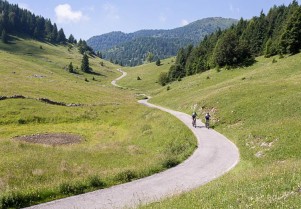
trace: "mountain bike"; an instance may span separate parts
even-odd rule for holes
[[[209,129],[209,120],[206,120],[205,125],[205,127]]]
[[[196,128],[196,118],[193,118],[192,125],[192,126]]]

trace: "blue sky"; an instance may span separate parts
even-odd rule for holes
[[[261,9],[266,14],[273,5],[288,5],[293,0],[184,0],[91,0],[49,0],[44,1],[38,0],[8,0],[9,3],[17,4],[21,7],[29,10],[37,15],[41,15],[46,18],[50,18],[52,22],[57,24],[59,28],[63,28],[67,37],[72,33],[76,39],[87,39],[95,35],[99,35],[113,31],[132,32],[142,29],[171,29],[183,26],[197,20],[208,17],[220,17],[240,19],[240,18],[249,19],[260,14]]]

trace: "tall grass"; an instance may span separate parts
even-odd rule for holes
[[[213,70],[197,75],[188,77],[170,84],[170,90],[153,84],[156,80],[155,76],[145,83],[134,82],[132,78],[143,69],[138,67],[128,70],[128,78],[124,79],[124,84],[131,80],[130,87],[134,89],[144,84],[144,89],[151,89],[152,97],[151,102],[190,114],[195,108],[202,119],[206,111],[212,115],[212,124],[216,130],[227,136],[238,146],[241,154],[241,160],[239,165],[225,176],[189,193],[178,196],[146,207],[153,208],[299,208],[301,204],[301,178],[300,167],[301,159],[299,138],[301,138],[301,111],[300,107],[301,91],[301,54],[296,55],[283,58],[273,57],[268,59],[261,57],[257,58],[257,63],[250,67],[230,70],[220,69],[219,71]]]
[[[15,44],[7,45],[0,43],[1,82],[0,87],[0,96],[22,95],[33,99],[9,99],[0,101],[0,208],[17,207],[22,207],[45,201],[106,187],[145,176],[166,169],[164,165],[168,145],[174,141],[175,146],[188,145],[187,149],[183,149],[174,155],[179,162],[192,153],[196,145],[196,141],[190,131],[176,119],[165,113],[139,105],[134,95],[130,91],[113,87],[109,82],[119,76],[115,65],[97,58],[90,57],[90,66],[100,75],[93,75],[80,72],[71,75],[65,68],[71,61],[75,68],[80,66],[81,56],[74,47],[69,51],[67,46],[55,46],[45,43],[19,39],[15,40]],[[31,135],[39,133],[70,133],[80,135],[84,140],[78,144],[59,146],[52,146],[37,144],[31,144],[14,140],[15,136]],[[47,104],[34,99],[44,98],[68,104],[75,103],[84,105],[77,107],[69,107]]]

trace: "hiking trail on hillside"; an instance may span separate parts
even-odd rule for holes
[[[199,120],[196,121],[199,127],[195,128],[191,125],[191,116],[184,113],[172,110],[159,106],[151,104],[146,100],[140,100],[139,103],[152,108],[156,108],[169,113],[176,117],[189,127],[196,137],[198,141],[198,147],[190,157],[182,163],[172,168],[145,178],[108,188],[66,198],[38,205],[30,207],[32,209],[68,209],[72,208],[83,209],[96,209],[119,208],[130,208],[160,200],[167,197],[185,192],[201,186],[221,176],[233,168],[239,161],[239,152],[237,146],[224,136],[212,129],[204,128],[204,124]],[[122,87],[115,83],[127,74],[120,69],[118,70],[124,74],[112,82],[113,86]]]

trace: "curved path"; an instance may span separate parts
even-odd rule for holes
[[[120,69],[118,69],[116,70],[122,73],[122,76],[119,77],[111,82],[111,84],[117,87],[123,88],[116,83],[116,82],[121,79],[125,77],[125,76],[128,74]]]
[[[204,124],[197,120],[198,127],[194,129],[191,125],[191,116],[184,113],[171,110],[148,103],[146,99],[138,102],[152,108],[157,108],[173,115],[179,119],[192,130],[198,141],[198,147],[192,155],[185,161],[181,164],[175,167],[154,175],[127,183],[109,188],[88,193],[67,198],[39,205],[30,208],[57,209],[70,209],[74,208],[79,209],[118,208],[125,208],[136,207],[141,204],[149,203],[170,196],[196,188],[224,174],[235,166],[239,160],[239,152],[236,146],[224,136],[213,130],[204,128]],[[116,81],[127,75],[123,72],[123,76],[115,80],[113,85],[117,85]]]

